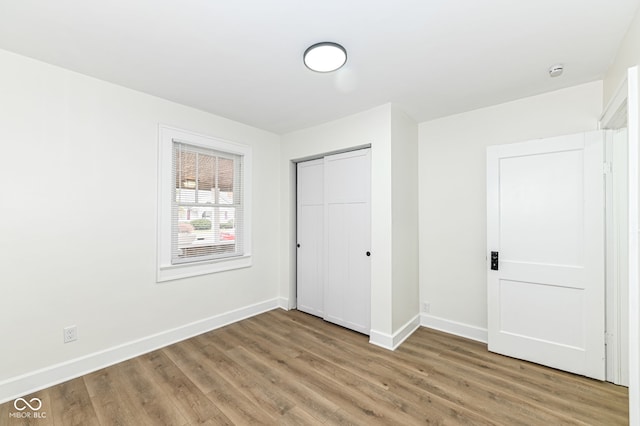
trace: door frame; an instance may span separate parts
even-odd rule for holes
[[[638,269],[639,265],[639,211],[638,200],[640,185],[639,180],[639,164],[638,157],[639,149],[640,127],[639,118],[640,114],[639,83],[639,67],[635,66],[627,69],[627,77],[622,83],[605,109],[599,123],[601,128],[613,127],[626,114],[628,134],[628,229],[629,233],[628,250],[628,292],[629,296],[628,307],[629,332],[628,336],[629,352],[629,421],[631,426],[640,426],[640,289]],[[619,342],[615,340],[614,344],[619,346]],[[618,336],[620,330],[615,330]]]
[[[640,135],[639,122],[640,113],[639,96],[639,68],[636,66],[629,69],[627,82],[628,90],[627,108],[628,114],[629,162],[629,290],[629,373],[629,410],[630,426],[640,426],[640,291],[638,277],[638,231],[640,230],[638,220],[638,194],[639,186],[638,177],[639,173],[638,166],[638,147]]]
[[[607,381],[619,384],[623,381],[622,375],[626,374],[629,378],[629,386],[631,387],[633,363],[629,356],[627,367],[621,365],[621,360],[625,337],[627,345],[631,350],[633,340],[633,332],[631,328],[634,321],[632,315],[634,303],[637,311],[637,303],[631,296],[632,288],[638,286],[638,250],[637,233],[633,231],[638,229],[638,208],[637,195],[638,191],[637,138],[632,138],[632,128],[637,126],[637,112],[634,119],[632,111],[633,105],[632,85],[630,81],[632,69],[629,69],[629,75],[622,83],[604,110],[599,122],[599,128],[604,129],[619,129],[627,126],[628,176],[627,175],[628,216],[627,223],[629,236],[627,255],[628,292],[629,290],[627,335],[623,337],[622,332],[625,327],[619,320],[619,313],[624,310],[623,301],[617,296],[622,292],[621,283],[617,278],[621,272],[619,263],[608,254],[615,249],[611,236],[607,234],[607,283],[606,288],[607,308],[606,312],[607,334]],[[607,214],[606,231],[612,230],[617,223],[616,219]],[[609,181],[606,188],[608,199],[616,189]],[[612,159],[606,158],[607,163]],[[637,238],[632,238],[635,233]]]
[[[604,173],[605,179],[605,299],[606,380],[615,384],[628,386],[628,268],[625,264],[628,260],[628,205],[624,211],[619,208],[628,203],[628,173],[623,176],[619,175],[621,169],[626,172],[628,160],[627,146],[620,152],[620,142],[628,144],[628,135],[618,135],[619,128],[626,128],[626,115],[623,120],[619,118],[614,120],[618,129],[607,126],[605,133]],[[621,198],[626,199],[627,203],[618,203]],[[625,182],[623,187],[619,182]]]

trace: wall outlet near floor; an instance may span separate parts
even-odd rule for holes
[[[65,327],[63,330],[64,343],[68,343],[74,341],[78,339],[77,328],[76,324],[71,326]]]
[[[423,302],[422,303],[422,312],[425,313],[429,313],[430,311],[430,302],[425,302],[427,301]]]

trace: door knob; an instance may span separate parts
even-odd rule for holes
[[[366,256],[371,256],[371,252],[369,251],[367,251],[366,254]]]
[[[297,247],[300,248],[300,244],[298,242]]]

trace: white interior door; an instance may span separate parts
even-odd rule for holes
[[[297,163],[297,309],[318,316],[324,316],[324,178],[324,159],[309,161]]]
[[[604,226],[603,139],[602,131],[491,147],[487,148],[488,280],[488,344],[491,351],[603,380],[605,376]],[[492,252],[498,252],[498,270],[493,270]]]
[[[370,243],[371,239],[370,210],[370,148],[325,157],[325,251],[326,255],[324,297],[324,319],[366,334],[370,334]]]

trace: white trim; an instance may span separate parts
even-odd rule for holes
[[[288,270],[285,270],[285,276],[288,276],[288,280],[284,283],[287,285],[286,292],[289,298],[289,308],[293,309],[297,308],[297,248],[297,225],[298,220],[297,215],[297,166],[295,162],[289,161],[289,177],[288,181],[289,201],[290,199],[288,217],[284,210],[282,216],[286,222],[282,224],[282,228],[286,233],[288,228],[288,238],[283,254],[288,257],[289,261],[288,265]]]
[[[613,312],[619,312],[615,303],[618,283],[615,278],[617,265],[616,258],[617,236],[614,209],[614,183],[613,172],[617,171],[613,163],[613,130],[607,129],[605,133],[605,156],[604,160],[605,198],[605,306],[606,358],[605,363],[606,369],[605,380],[619,385],[618,368],[619,355],[618,351],[619,347],[616,317]],[[605,123],[601,120],[600,129],[606,129]]]
[[[202,261],[190,263],[175,264],[175,265],[160,266],[158,271],[157,280],[158,283],[200,275],[236,269],[246,268],[252,266],[252,257],[249,255],[240,256]]]
[[[288,311],[291,309],[292,309],[289,305],[289,299],[283,297],[279,297],[278,299],[277,297],[277,303],[279,308],[284,310]]]
[[[158,164],[157,261],[157,282],[162,282],[199,275],[249,267],[252,265],[251,231],[252,169],[252,148],[248,145],[241,144],[188,131],[160,124],[158,134]],[[243,192],[242,190],[243,232],[242,242],[244,252],[242,256],[173,265],[171,261],[171,213],[172,199],[170,190],[174,184],[171,177],[173,144],[174,140],[209,149],[242,156],[243,165],[242,172]]]
[[[275,298],[207,318],[123,344],[18,376],[0,382],[0,404],[11,400],[81,376],[118,363],[192,337],[280,307],[281,299]]]
[[[640,293],[638,271],[638,260],[639,250],[638,243],[639,237],[638,233],[639,229],[638,217],[639,209],[638,205],[639,175],[638,153],[639,149],[640,127],[639,119],[640,113],[640,108],[638,96],[638,79],[639,67],[629,68],[627,81],[628,91],[627,107],[628,117],[629,161],[629,263],[629,408],[630,426],[640,426]]]
[[[421,325],[425,327],[441,331],[480,342],[484,343],[488,343],[488,333],[487,329],[443,318],[428,314],[422,313],[421,316]]]
[[[628,95],[628,79],[625,79],[618,87],[613,97],[611,98],[599,120],[599,129],[606,129],[613,122],[621,108],[624,106],[627,101]]]
[[[389,350],[394,350],[393,343],[393,337],[386,333],[376,331],[372,329],[369,335],[370,338],[369,343]]]
[[[612,130],[605,130],[605,165],[609,165],[605,170],[605,227],[606,260],[605,295],[606,307],[605,311],[606,325],[606,380],[619,385],[628,386],[628,266],[628,228],[628,188],[628,137],[626,127],[620,129]],[[607,123],[602,123],[604,128],[610,128]],[[626,115],[624,121],[626,126]]]
[[[420,325],[420,319],[419,315],[417,315],[402,326],[392,335],[391,335],[373,330],[370,331],[370,339],[369,343],[393,351],[398,348],[401,344],[417,330]]]

